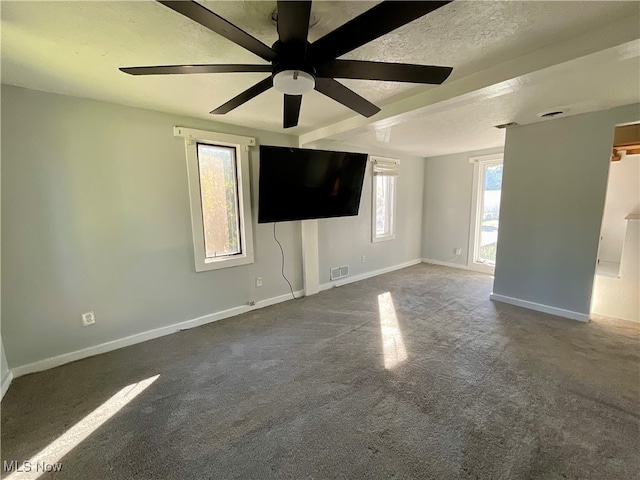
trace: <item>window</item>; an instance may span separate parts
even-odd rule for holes
[[[173,134],[185,138],[195,262],[196,272],[253,263],[252,220],[250,202],[248,168],[248,147],[254,145],[256,139],[176,127]]]
[[[204,230],[205,255],[206,259],[212,259],[241,254],[238,191],[237,184],[237,168],[235,151],[233,147],[197,143],[197,151],[200,185],[200,191]]]
[[[503,154],[497,154],[478,157],[474,157],[470,159],[474,164],[474,190],[472,210],[473,217],[471,224],[469,257],[472,265],[476,270],[493,273],[496,261],[502,179],[503,165]]]
[[[394,239],[395,237],[396,182],[399,174],[399,160],[379,157],[372,157],[373,164],[372,219],[372,241],[375,242]]]

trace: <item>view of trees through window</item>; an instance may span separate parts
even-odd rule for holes
[[[496,256],[496,249],[498,234],[500,202],[503,165],[501,164],[488,164],[483,166],[483,192],[481,212],[482,218],[478,252],[478,260],[485,263],[495,264]]]
[[[241,253],[238,195],[236,160],[235,149],[231,147],[220,146],[198,143],[197,148],[199,173],[205,242],[206,258],[213,258],[232,255]]]

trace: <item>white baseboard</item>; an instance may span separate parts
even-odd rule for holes
[[[422,262],[435,265],[444,266],[452,268],[456,268],[465,270],[474,271],[473,268],[470,267],[466,265],[447,262],[431,259],[426,258],[422,258]]]
[[[595,320],[616,321],[620,321],[636,323],[640,323],[640,320],[632,319],[628,318],[628,319],[618,317],[614,317],[601,314],[595,312],[591,312],[590,317],[591,320]]]
[[[5,378],[2,382],[0,388],[0,399],[1,401],[7,391],[13,379],[13,372],[10,370]]]
[[[68,363],[153,339],[168,335],[179,331],[194,328],[206,324],[286,301],[292,299],[290,294],[287,294],[258,301],[253,306],[247,305],[236,307],[167,326],[147,331],[79,350],[20,366],[13,368],[12,373],[15,378],[28,374],[56,367]],[[303,296],[304,292],[302,290],[294,292],[297,298]],[[4,392],[4,383],[2,387]]]
[[[321,291],[336,287],[337,287],[352,283],[369,278],[397,270],[422,263],[422,259],[416,259],[414,260],[391,266],[352,276],[348,278],[322,284],[320,286]]]
[[[510,297],[497,294],[491,292],[490,297],[491,300],[509,304],[529,309],[562,317],[583,322],[589,322],[589,315],[546,305]]]

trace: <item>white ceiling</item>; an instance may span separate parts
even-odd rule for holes
[[[505,131],[494,126],[512,122],[526,124],[544,120],[538,114],[554,111],[563,111],[565,116],[606,109],[640,102],[640,42],[636,41],[586,56],[526,75],[500,85],[494,85],[400,116],[389,121],[374,122],[368,125],[328,137],[329,140],[360,148],[371,146],[418,156],[434,156],[497,147],[504,145]],[[414,142],[415,138],[424,138],[422,142]]]
[[[2,82],[34,89],[96,99],[274,131],[282,132],[282,94],[272,89],[226,115],[212,117],[208,112],[264,78],[265,74],[213,74],[155,77],[132,77],[117,70],[122,66],[204,63],[266,63],[259,58],[223,38],[154,1],[130,2],[56,1],[32,2],[0,1],[2,28]],[[598,1],[457,1],[343,56],[347,58],[454,66],[454,72],[447,82],[466,82],[485,69],[558,45],[617,21],[640,18],[638,2]],[[504,94],[447,102],[394,117],[388,147],[423,156],[500,145],[504,133],[494,130],[492,124],[515,120],[523,123],[551,104],[569,106],[572,113],[638,101],[638,55],[623,60],[618,50],[609,54],[544,72],[523,88]],[[275,1],[204,1],[200,2],[270,46],[276,39],[276,30],[269,17],[275,6]],[[297,136],[318,131],[354,117],[355,113],[313,91],[304,97],[299,127],[283,131]],[[384,109],[370,121],[375,122],[400,101],[441,87],[367,81],[340,81]],[[313,12],[319,23],[310,32],[311,42],[372,6],[375,2],[315,2]],[[371,143],[375,136],[364,124],[330,134],[331,138],[361,146]]]

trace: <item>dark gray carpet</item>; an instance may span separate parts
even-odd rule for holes
[[[39,478],[102,479],[432,478],[437,479],[633,479],[639,474],[640,362],[639,352],[640,326],[629,322],[600,321],[584,324],[489,301],[492,277],[434,266],[416,266],[278,305],[15,380],[2,403],[2,460],[28,460],[125,386],[159,374],[159,378],[119,412],[62,458],[63,471]],[[382,329],[378,300],[393,299],[384,305]],[[388,364],[401,359],[393,368],[385,368],[385,348]],[[393,329],[394,307],[400,333]]]

